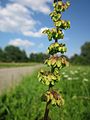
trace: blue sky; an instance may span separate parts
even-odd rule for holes
[[[41,31],[46,28],[50,28],[54,25],[53,24],[50,17],[49,16],[50,11],[54,10],[53,9],[52,4],[53,0],[36,0],[38,1],[30,0],[0,0],[0,47],[3,48],[7,45],[13,45],[18,46],[22,49],[24,49],[26,50],[28,54],[32,52],[46,52],[47,49],[50,44],[55,41],[49,42],[47,38],[47,37],[41,34]],[[71,29],[64,31],[65,35],[65,36],[64,40],[59,40],[59,42],[63,42],[67,44],[68,50],[66,54],[66,55],[71,56],[76,53],[79,54],[81,45],[83,45],[86,41],[90,41],[90,0],[70,0],[71,4],[70,8],[64,13],[63,14],[62,18],[66,20],[70,20],[71,22]],[[65,0],[64,0],[62,1],[67,1]]]

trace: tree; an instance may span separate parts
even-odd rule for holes
[[[22,51],[18,48],[20,47],[14,47],[16,46],[8,45],[10,46],[6,46],[4,50],[4,51],[6,55],[6,61],[9,62],[23,62],[27,60],[27,56],[25,51]]]
[[[75,64],[76,65],[90,65],[90,42],[86,42],[85,44],[81,46],[81,51],[80,55],[74,54],[76,55],[73,55],[70,59],[71,63]]]
[[[75,54],[70,58],[70,62],[76,65],[84,64],[83,63],[83,58],[79,55]]]
[[[28,58],[26,53],[25,50],[22,50],[21,53],[21,62],[28,62],[29,60],[29,58]]]
[[[39,81],[48,86],[48,90],[42,95],[42,101],[46,102],[46,105],[44,117],[40,120],[52,120],[49,117],[49,110],[50,108],[49,107],[51,103],[54,107],[55,106],[61,107],[64,103],[64,100],[61,94],[56,90],[54,88],[56,82],[60,81],[61,77],[61,72],[60,74],[61,69],[68,65],[68,63],[65,57],[61,56],[63,55],[60,56],[56,53],[59,53],[64,54],[67,50],[66,45],[58,42],[59,39],[63,39],[64,38],[64,34],[62,30],[66,30],[66,29],[70,28],[70,21],[63,20],[61,19],[62,15],[62,11],[63,13],[70,5],[70,3],[68,2],[64,3],[64,2],[61,1],[63,0],[54,0],[53,6],[54,8],[53,12],[50,13],[50,16],[52,20],[54,23],[55,28],[49,29],[44,30],[43,33],[46,34],[47,34],[48,38],[49,42],[50,41],[54,40],[54,44],[53,42],[48,48],[48,52],[50,55],[50,57],[49,58],[45,60],[45,64],[47,64],[50,68],[50,70],[46,71],[48,70],[41,70],[38,75]]]
[[[0,62],[5,62],[6,58],[4,51],[0,48]]]
[[[29,58],[31,62],[41,62],[41,63],[45,61],[45,59],[49,57],[50,56],[44,53],[31,53],[30,56],[30,58]]]
[[[29,57],[29,59],[31,62],[35,62],[36,60],[36,54],[35,53],[31,53]]]
[[[89,63],[90,65],[90,42],[86,42],[81,48],[81,52],[80,56],[84,59],[82,60],[86,62],[83,63],[88,65]]]

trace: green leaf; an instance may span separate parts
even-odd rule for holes
[[[56,5],[56,3],[53,3],[53,7],[57,6]]]
[[[51,104],[52,102],[52,105],[56,105],[56,101],[53,97]]]
[[[46,84],[47,85],[51,84],[50,83],[47,79]]]
[[[56,63],[58,68],[59,67],[61,66],[61,61],[59,59]]]
[[[70,21],[66,22],[69,24],[67,25],[70,25]]]
[[[54,22],[58,20],[57,19],[54,15],[52,18],[52,19]]]
[[[57,68],[55,68],[54,71],[55,74],[58,74],[59,73],[59,69]]]
[[[59,22],[55,22],[55,26],[58,27],[62,26],[61,25],[61,21],[57,21]]]
[[[70,2],[68,0],[66,3],[67,6],[70,6]]]
[[[56,77],[53,75],[50,77],[54,80],[56,80]]]
[[[49,15],[52,17],[53,16],[53,12],[52,11]]]
[[[46,34],[48,31],[49,30],[46,30],[42,31],[42,33]]]
[[[59,47],[59,43],[55,43],[54,46],[55,47]]]
[[[61,53],[62,48],[60,47],[58,48]]]
[[[66,52],[67,50],[66,46],[65,48],[64,46],[62,49],[63,52]]]
[[[48,75],[47,77],[49,82],[50,80],[51,82],[52,77],[51,79],[51,75]]]
[[[53,66],[56,62],[56,60],[54,58],[51,63],[52,63]]]
[[[56,33],[55,37],[58,38],[58,33]]]
[[[62,1],[59,1],[58,4],[60,6],[62,6]]]
[[[48,34],[48,38],[50,42],[52,39],[52,35],[50,34]]]
[[[51,84],[54,85],[54,81],[51,81]]]
[[[57,13],[59,14],[55,13],[57,14],[54,14],[54,16],[56,20],[54,21],[58,21],[60,19],[61,15],[62,14]]]
[[[39,77],[39,81],[43,80],[42,79],[42,77]]]

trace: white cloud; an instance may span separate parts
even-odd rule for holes
[[[44,27],[39,30],[40,31],[35,32],[31,31],[27,31],[23,32],[24,35],[34,37],[41,37],[43,35],[42,32],[43,30],[48,29],[50,28]]]
[[[9,45],[20,46],[29,47],[30,46],[34,46],[36,44],[32,42],[31,42],[28,40],[24,40],[17,38],[19,39],[10,40]]]
[[[0,31],[5,32],[19,32],[23,33],[25,31],[29,31],[33,29],[34,29],[36,22],[31,16],[32,14],[27,8],[17,3],[12,3],[14,4],[7,4],[7,6],[3,8],[1,6],[0,11]]]
[[[36,31],[35,26],[37,23],[38,25],[38,21],[34,20],[32,16],[33,14],[34,16],[34,12],[32,12],[30,11],[41,12],[45,14],[48,14],[50,11],[50,9],[47,3],[48,3],[52,0],[36,0],[38,1],[30,0],[10,0],[8,1],[12,1],[12,3],[8,3],[5,7],[0,7],[0,31],[3,32],[8,32],[21,33],[26,36],[37,37],[41,37],[43,35],[42,32],[44,28],[42,28],[38,31]],[[31,8],[33,10],[30,10]],[[29,7],[30,9],[28,9]]]
[[[37,12],[41,12],[45,14],[46,14],[50,13],[50,9],[47,3],[49,3],[53,0],[10,0],[13,1],[27,7],[32,9],[32,10]]]

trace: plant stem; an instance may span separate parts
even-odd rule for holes
[[[49,120],[49,105],[51,101],[50,101],[46,103],[46,106],[44,115],[44,119],[42,120]],[[49,91],[52,87],[52,85],[50,84],[48,89]]]
[[[49,109],[48,106],[50,103],[51,102],[47,102],[46,105],[45,114],[44,115],[44,119],[42,120],[48,120]]]
[[[57,40],[56,38],[55,43],[59,41]]]

